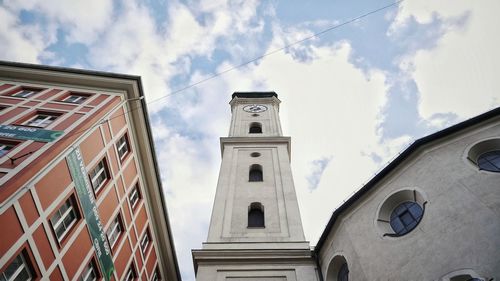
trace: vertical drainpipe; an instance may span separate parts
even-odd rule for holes
[[[319,281],[324,281],[322,271],[319,260],[319,257],[316,251],[317,250],[313,250],[312,252],[314,260],[315,260],[319,276]]]

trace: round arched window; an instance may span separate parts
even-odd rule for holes
[[[478,157],[477,164],[481,171],[482,170],[493,172],[500,172],[500,150],[496,150],[488,152],[482,154]]]
[[[348,274],[349,272],[347,263],[344,263],[340,268],[338,273],[337,280],[340,281],[348,281]]]
[[[398,205],[392,212],[390,218],[390,225],[393,230],[397,236],[401,236],[406,234],[412,230],[417,226],[421,219],[423,214],[423,208],[417,203],[413,201],[407,201]]]
[[[248,214],[248,227],[265,227],[265,225],[264,206],[260,203],[258,202],[254,202],[250,204]]]
[[[258,134],[262,133],[262,124],[257,122],[253,122],[255,123],[251,123],[249,129],[249,133],[252,134]]]

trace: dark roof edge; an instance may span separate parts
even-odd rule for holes
[[[156,155],[156,151],[151,129],[147,107],[147,104],[144,98],[140,100],[143,110],[144,116],[146,123],[146,129],[148,136],[148,138],[152,152],[152,159],[154,164],[156,177],[158,182],[159,193],[163,195],[163,190],[160,172],[159,171],[158,161]],[[182,280],[179,266],[172,232],[165,199],[164,196],[160,196],[160,198],[165,218],[169,239],[168,239],[172,253],[173,261],[175,268],[176,275],[178,280]],[[137,81],[139,90],[139,96],[144,97],[144,92],[140,76],[136,76],[138,77]]]
[[[64,72],[68,73],[86,75],[98,76],[110,78],[115,78],[133,80],[139,80],[142,78],[137,75],[132,75],[116,73],[100,71],[92,70],[88,70],[56,66],[41,65],[39,64],[26,63],[7,61],[0,60],[0,66],[8,66],[20,68],[32,69],[43,70]]]
[[[334,211],[315,247],[314,252],[318,253],[323,245],[336,221],[337,217],[370,190],[387,175],[392,172],[395,168],[421,147],[429,143],[445,137],[477,124],[485,121],[494,117],[500,116],[500,107],[499,107],[479,115],[439,131],[416,140],[406,149],[377,174],[373,178],[354,194],[349,198],[339,207]]]
[[[234,92],[232,95],[232,99],[237,98],[235,97],[244,98],[261,98],[274,97],[278,98],[278,96],[276,92],[272,91],[267,91],[269,92]]]
[[[0,60],[0,66],[6,66],[29,69],[45,70],[49,71],[64,72],[73,74],[88,75],[120,79],[132,80],[136,82],[139,90],[139,97],[145,97],[141,77],[137,75],[131,75],[107,72],[87,70],[63,67],[55,66],[51,66],[35,64],[15,62],[5,61]],[[163,194],[161,177],[159,171],[158,162],[156,156],[156,152],[152,135],[147,107],[147,104],[144,98],[140,100],[143,110],[144,117],[146,122],[146,128],[148,136],[148,140],[151,148],[153,161],[160,194]],[[172,251],[177,279],[182,281],[179,267],[169,219],[165,199],[162,195],[161,197],[161,202],[166,222],[170,245]]]

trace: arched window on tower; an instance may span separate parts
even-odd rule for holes
[[[258,134],[262,133],[262,124],[257,122],[254,122],[250,124],[249,131],[250,134]]]
[[[261,203],[257,202],[252,202],[254,203],[251,203],[248,209],[248,227],[265,227],[264,212],[264,207]]]
[[[255,164],[251,166],[249,172],[249,181],[252,182],[259,182],[263,181],[263,177],[262,166],[257,164]]]

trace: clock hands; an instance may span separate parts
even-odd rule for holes
[[[262,112],[267,110],[267,107],[263,105],[255,104],[251,105],[248,105],[243,108],[245,111],[253,113]]]

